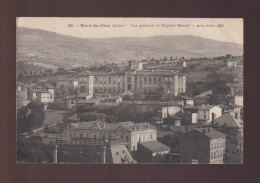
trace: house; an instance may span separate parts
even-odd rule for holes
[[[53,103],[55,100],[55,87],[48,83],[38,83],[38,84],[30,86],[28,89],[29,96],[30,100],[36,101],[44,104]]]
[[[183,66],[182,64],[183,68],[185,68],[187,67],[187,64],[184,60],[183,62]]]
[[[243,96],[238,96],[238,95],[234,97],[234,104],[239,106],[243,107]]]
[[[76,89],[78,86],[78,79],[74,78],[66,78],[62,77],[64,78],[58,78],[56,82],[56,87],[59,88],[71,88]]]
[[[222,109],[220,107],[212,105],[203,105],[205,104],[198,106],[198,123],[204,124],[208,124],[213,121],[217,118],[222,115]]]
[[[243,84],[232,83],[230,86],[230,95],[233,97],[239,95],[237,96],[242,96],[243,94]]]
[[[98,139],[117,140],[126,143],[126,147],[131,151],[137,151],[137,142],[157,141],[157,129],[149,123],[139,123],[135,124],[130,121],[118,123],[108,123],[97,121],[92,121],[90,122],[84,122],[72,123],[64,129],[63,134],[63,139],[74,139],[78,138],[83,139]]]
[[[113,96],[109,95],[111,96],[96,97],[103,103],[121,103],[122,101],[122,96]]]
[[[172,116],[181,110],[181,107],[179,106],[164,106],[166,107],[162,107],[162,118],[167,118],[168,116]]]
[[[240,117],[238,112],[234,111],[230,111],[223,114],[223,115],[217,118],[216,119],[214,123],[214,127],[218,129],[225,134],[232,134],[235,136],[243,136],[243,121]]]
[[[183,125],[182,122],[182,112],[180,111],[172,115],[167,116],[169,117],[163,118],[163,124],[166,125],[175,126],[179,126]]]
[[[180,98],[183,99],[184,103],[184,105],[194,105],[194,101],[193,98],[187,97],[188,96],[183,96],[179,95]]]
[[[187,125],[198,124],[198,107],[193,105],[187,105],[189,106],[184,106],[183,109],[183,116],[182,114],[183,125]]]
[[[226,135],[213,129],[213,128],[208,127],[206,128],[198,128],[194,130],[188,131],[185,133],[181,135],[180,146],[180,158],[181,163],[190,163],[190,164],[195,160],[200,164],[223,164],[223,156],[225,152],[226,144]]]
[[[158,141],[150,141],[146,142],[141,142],[137,144],[137,161],[141,163],[159,163],[164,161],[165,159],[165,155],[169,153],[171,149],[171,148],[165,145]]]
[[[69,96],[65,97],[62,101],[64,107],[65,106],[67,108],[75,108],[76,106],[76,101],[75,96]]]
[[[228,59],[227,62],[227,67],[232,67],[233,68],[237,67],[237,60],[232,59]]]
[[[27,87],[23,84],[18,82],[16,85],[16,107],[19,108],[25,106],[30,102],[29,99]]]

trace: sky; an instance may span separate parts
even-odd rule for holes
[[[82,38],[99,38],[122,37],[147,37],[163,35],[167,36],[178,35],[189,35],[198,36],[215,40],[235,43],[239,44],[243,44],[243,18],[89,18],[47,17],[19,17],[17,20],[17,27],[23,27],[44,30],[58,33],[59,34],[72,36]]]

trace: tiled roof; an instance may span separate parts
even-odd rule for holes
[[[156,71],[136,71],[135,75],[140,76],[173,76],[177,75],[177,73],[172,71],[166,71],[168,70],[164,71],[158,71],[154,70]]]
[[[130,164],[134,163],[134,160],[131,155],[127,149],[125,145],[120,145],[116,146],[111,146],[109,154],[111,153],[112,163],[115,164]]]
[[[139,131],[151,129],[155,129],[156,128],[149,124],[151,123],[140,123],[134,124],[133,122],[129,121],[125,122],[113,123],[108,123],[97,121],[91,121],[87,122],[83,122],[73,123],[70,124],[76,128],[81,129],[89,129],[89,130],[93,129],[97,129],[98,131],[99,127],[103,128],[101,129],[107,131],[111,131],[115,130],[120,127],[120,126],[125,128],[126,129],[131,132],[132,131]],[[150,126],[147,126],[148,125]]]
[[[99,103],[99,100],[95,99],[90,99],[86,100],[80,100],[76,103],[81,104],[86,104],[91,103],[95,104]]]
[[[96,76],[123,76],[126,74],[123,72],[94,72],[93,75]]]
[[[205,134],[204,135],[212,139],[215,139],[222,138],[226,137],[226,135],[222,133],[217,131],[214,129],[210,127],[208,128],[200,128],[194,129],[197,131],[203,134],[204,132],[202,131],[205,131]]]
[[[146,142],[142,142],[139,144],[147,149],[149,149],[151,152],[156,153],[165,151],[169,151],[171,148],[165,145],[158,141],[150,141]]]
[[[243,126],[243,120],[241,120],[238,116],[237,120],[235,117],[235,113],[233,112],[227,112],[225,113],[221,116],[217,118],[216,117],[215,124],[221,126],[233,127],[242,128]]]
[[[209,110],[214,107],[216,106],[213,105],[202,105],[198,106],[198,109],[201,110]]]

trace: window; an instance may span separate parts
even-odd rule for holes
[[[135,77],[135,82],[137,82],[137,77]]]
[[[74,104],[74,101],[72,99],[71,104]]]
[[[151,77],[149,77],[149,82],[151,82]]]
[[[111,82],[111,77],[109,77],[109,82]]]
[[[161,77],[159,77],[159,82],[161,82]]]
[[[96,139],[96,135],[94,133],[94,139]]]
[[[103,135],[103,139],[106,139],[105,135]]]
[[[127,135],[126,137],[126,142],[130,141],[129,140],[129,137]]]
[[[204,119],[206,119],[206,115],[204,115]]]
[[[168,82],[167,84],[167,88],[170,88],[170,84]]]
[[[146,82],[146,77],[144,77],[144,81]]]
[[[154,82],[156,82],[156,77],[154,77]]]
[[[153,139],[153,134],[151,134],[150,138]]]

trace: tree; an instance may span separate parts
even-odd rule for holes
[[[23,133],[28,131],[32,131],[34,129],[38,128],[42,126],[45,119],[45,115],[43,110],[44,108],[43,104],[36,102],[31,102],[25,107],[23,107],[17,111],[17,132],[19,133]]]
[[[88,113],[84,113],[80,115],[80,121],[92,121],[99,120],[104,121],[105,117],[105,114],[101,113],[93,112],[86,112]]]

